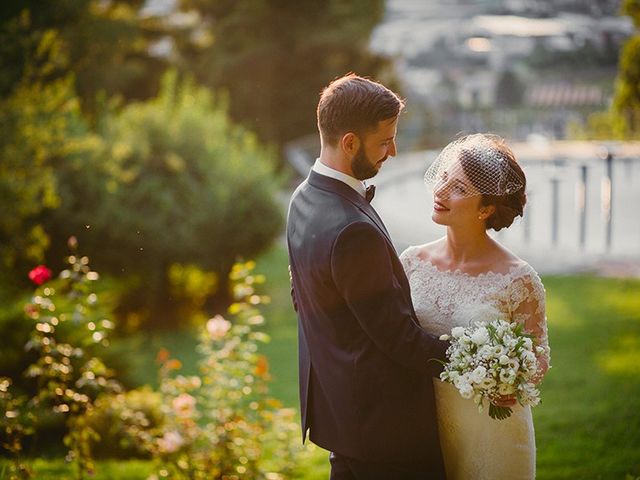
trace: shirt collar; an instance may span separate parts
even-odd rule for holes
[[[341,181],[351,187],[363,197],[365,197],[366,188],[363,182],[355,178],[329,167],[321,162],[319,158],[317,158],[312,168],[314,171],[322,175]]]

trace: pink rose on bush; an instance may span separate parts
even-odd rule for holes
[[[30,271],[28,275],[31,281],[32,281],[37,285],[41,285],[46,282],[52,278],[52,271],[44,265],[39,265]]]
[[[190,416],[195,408],[196,400],[194,397],[186,393],[181,393],[178,397],[174,398],[172,403],[175,411],[179,416],[186,417]]]
[[[161,451],[165,453],[172,453],[176,451],[183,446],[185,442],[182,436],[178,432],[172,431],[168,431],[170,432],[165,432],[164,436],[158,440],[158,445]]]
[[[207,330],[212,339],[217,340],[223,338],[230,329],[231,327],[231,323],[223,318],[221,315],[217,315],[210,319],[209,319],[206,325]]]

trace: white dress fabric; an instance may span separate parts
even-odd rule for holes
[[[550,365],[545,313],[545,292],[541,280],[533,268],[524,262],[504,273],[489,272],[474,276],[459,271],[441,271],[428,260],[419,256],[419,247],[409,247],[400,257],[410,283],[413,302],[419,322],[426,331],[435,335],[449,334],[454,326],[464,327],[488,317],[484,312],[497,310],[504,318],[524,324],[526,330],[534,334],[546,352],[538,357],[540,367],[539,380]],[[480,413],[472,399],[463,399],[453,385],[434,379],[436,402],[441,443],[448,480],[499,480],[534,479],[536,456],[534,429],[530,407],[514,406],[512,416],[504,420],[493,420],[486,411]]]

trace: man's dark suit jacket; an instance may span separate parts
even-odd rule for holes
[[[395,462],[428,464],[433,478],[444,477],[435,410],[432,378],[440,369],[432,358],[444,359],[445,343],[423,331],[418,325],[412,305],[408,281],[384,225],[368,202],[352,188],[340,181],[311,171],[309,176],[293,194],[288,213],[287,236],[295,306],[299,321],[299,374],[303,441],[309,428],[309,438],[319,446],[348,457],[371,462]]]

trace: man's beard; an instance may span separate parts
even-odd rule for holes
[[[378,172],[375,166],[375,164],[371,164],[366,154],[364,149],[361,145],[358,151],[352,160],[351,164],[351,168],[355,178],[359,180],[365,180],[374,177]]]

